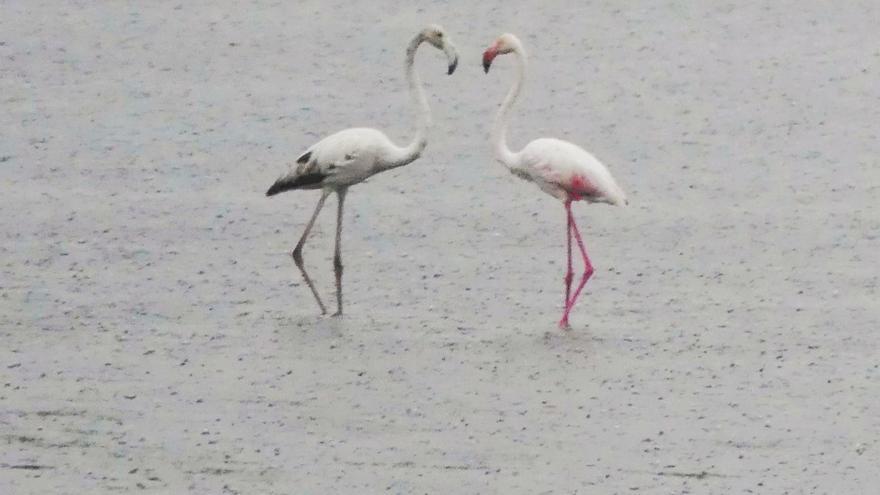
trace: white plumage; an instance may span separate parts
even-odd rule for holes
[[[297,188],[305,189],[336,188],[354,185],[379,172],[407,163],[418,158],[418,153],[412,152],[406,148],[396,146],[383,132],[372,128],[351,128],[333,134],[323,139],[311,147],[297,159],[297,166],[277,181],[286,184],[293,184],[305,182],[317,181],[310,184],[303,184]],[[308,176],[313,176],[308,180],[302,179]]]
[[[524,171],[528,171],[529,179],[535,182],[547,193],[563,201],[574,195],[588,202],[601,202],[621,206],[627,203],[626,196],[605,166],[591,154],[573,143],[553,138],[539,138],[528,143],[520,152],[515,154],[517,158],[511,166]]]
[[[514,53],[517,64],[517,76],[503,102],[494,122],[491,141],[496,158],[516,176],[534,183],[543,191],[563,202],[566,210],[568,247],[568,267],[564,280],[566,289],[565,298],[565,309],[559,325],[564,328],[569,328],[569,314],[580,292],[592,274],[593,269],[571,211],[571,202],[581,200],[593,203],[601,202],[621,206],[627,204],[626,196],[606,167],[591,154],[573,143],[553,138],[542,138],[529,142],[519,153],[510,150],[506,142],[506,131],[509,111],[519,94],[525,77],[526,59],[525,52],[519,39],[510,33],[500,36],[483,54],[483,67],[487,73],[496,55]],[[571,284],[573,275],[571,255],[573,234],[582,255],[585,268],[579,286],[571,296]]]
[[[427,130],[431,123],[430,110],[420,81],[414,69],[414,60],[417,49],[424,41],[447,54],[448,74],[452,74],[457,66],[457,52],[441,27],[433,25],[424,29],[414,37],[407,48],[405,69],[408,83],[419,112],[419,122],[414,140],[405,147],[396,146],[382,131],[370,128],[350,128],[328,136],[312,146],[297,158],[295,167],[278,179],[267,191],[267,196],[272,196],[285,191],[299,189],[321,189],[322,193],[316,208],[292,254],[295,262],[316,300],[322,312],[326,314],[326,309],[312,281],[305,270],[302,257],[302,248],[327,197],[331,192],[336,192],[338,197],[337,223],[334,268],[336,280],[337,311],[335,315],[342,315],[342,281],[341,234],[343,206],[348,187],[358,183],[375,174],[411,163],[420,156],[427,144]]]

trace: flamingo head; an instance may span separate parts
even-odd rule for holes
[[[485,72],[488,73],[493,60],[498,55],[510,53],[516,50],[520,45],[519,41],[513,34],[507,33],[500,36],[487,48],[483,54],[483,67]]]
[[[438,25],[431,25],[422,30],[422,38],[436,48],[443,51],[447,58],[448,64],[448,74],[451,75],[456,69],[458,61],[458,55],[455,47],[442,27]]]

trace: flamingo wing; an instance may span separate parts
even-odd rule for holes
[[[295,167],[278,179],[265,194],[269,196],[293,189],[316,189],[331,185],[339,186],[361,181],[369,175],[381,152],[389,140],[384,134],[374,129],[360,128],[352,128],[335,133],[323,139],[311,147],[297,158]]]
[[[591,202],[605,202],[613,204],[626,204],[625,195],[615,181],[606,167],[590,153],[569,142],[551,138],[542,138],[530,142],[520,153],[521,169],[528,170],[531,178],[542,190],[560,199],[585,200]]]

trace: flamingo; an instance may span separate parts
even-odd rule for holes
[[[414,140],[404,147],[397,146],[381,131],[371,128],[354,128],[346,129],[326,137],[309,148],[296,159],[296,167],[278,179],[266,192],[267,197],[289,190],[302,189],[321,189],[321,195],[314,211],[292,253],[294,261],[315,298],[322,314],[326,314],[326,308],[304,267],[302,250],[315,221],[327,198],[333,191],[337,194],[338,202],[334,261],[333,260],[336,284],[337,310],[333,316],[341,316],[343,311],[342,294],[342,279],[341,236],[344,200],[349,187],[379,173],[409,164],[420,157],[427,144],[427,131],[431,124],[431,113],[421,82],[414,68],[414,60],[418,48],[424,41],[444,52],[448,62],[448,75],[454,73],[458,60],[456,49],[442,28],[436,25],[430,25],[421,31],[411,40],[406,51],[405,72],[413,102],[416,106],[419,120]]]
[[[583,200],[592,203],[606,203],[619,206],[628,204],[625,194],[606,167],[591,154],[575,144],[554,138],[540,138],[530,142],[520,152],[514,152],[507,146],[506,135],[509,110],[516,100],[522,87],[526,69],[526,53],[519,39],[512,34],[506,33],[497,38],[483,54],[483,68],[487,74],[493,61],[499,55],[513,53],[516,61],[517,77],[505,98],[496,116],[492,130],[491,141],[496,159],[517,177],[535,183],[541,190],[563,202],[566,213],[567,233],[567,271],[564,277],[565,289],[565,300],[564,311],[559,323],[559,328],[570,329],[569,315],[581,291],[594,272],[571,209],[572,202]],[[580,281],[572,296],[571,287],[573,278],[572,259],[572,234],[583,258],[584,271]]]

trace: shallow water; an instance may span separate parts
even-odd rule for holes
[[[0,182],[0,255],[0,409],[0,485],[5,493],[93,493],[136,490],[201,493],[868,493],[879,481],[877,256],[879,220],[877,6],[815,2],[676,3],[550,2],[540,9],[499,2],[374,3],[368,8],[340,2],[69,3],[6,1],[0,23]],[[442,54],[425,49],[417,60],[435,114],[431,140],[423,159],[351,189],[345,219],[346,317],[321,318],[289,255],[318,197],[315,191],[265,198],[262,193],[299,153],[321,136],[350,125],[371,125],[404,143],[414,124],[401,64],[406,41],[428,21],[443,24],[461,51],[458,72],[447,78]],[[557,202],[506,172],[489,157],[488,124],[513,75],[511,62],[499,57],[488,76],[480,68],[480,51],[506,29],[519,34],[530,53],[529,78],[510,127],[513,148],[545,134],[580,143],[607,164],[631,200],[628,208],[577,205],[576,213],[597,271],[572,315],[572,332],[556,330],[562,299],[564,212]],[[304,253],[311,273],[331,304],[334,203],[329,202]]]

